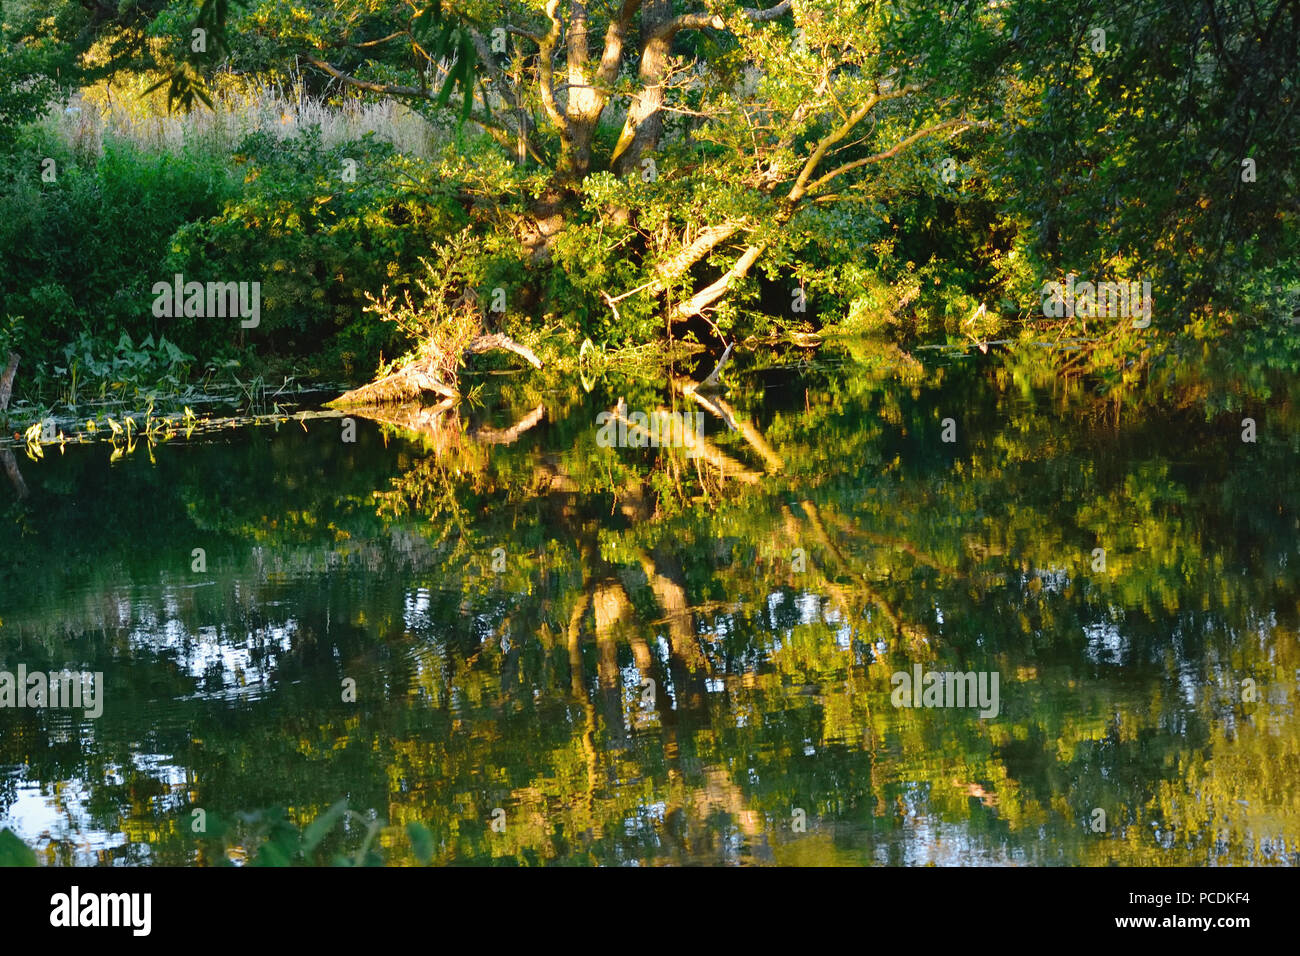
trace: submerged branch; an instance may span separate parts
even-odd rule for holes
[[[0,465],[5,472],[19,499],[25,499],[28,495],[28,491],[14,455],[9,449],[3,447],[0,451]]]
[[[715,388],[719,383],[721,373],[730,360],[735,343],[728,344],[723,354],[713,370],[696,388]]]

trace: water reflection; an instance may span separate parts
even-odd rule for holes
[[[302,858],[511,863],[1136,864],[1300,862],[1300,726],[1297,722],[1297,508],[1293,404],[1281,397],[1259,412],[1259,442],[1244,445],[1232,417],[1138,394],[1121,403],[1014,382],[994,364],[883,362],[864,350],[787,367],[761,357],[731,374],[728,391],[695,392],[687,378],[605,381],[590,395],[530,378],[493,382],[487,408],[389,409],[343,443],[336,420],[255,430],[113,463],[95,446],[21,465],[26,497],[8,496],[0,537],[0,668],[104,670],[110,691],[102,719],[40,709],[0,709],[0,818],[51,863],[244,863],[346,798],[351,809]],[[703,455],[667,448],[601,448],[594,423],[622,398],[629,410],[706,410]],[[999,715],[984,720],[971,708],[893,706],[890,676],[923,670],[999,674]]]

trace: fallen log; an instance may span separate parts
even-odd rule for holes
[[[439,376],[444,366],[432,358],[422,358],[376,381],[350,391],[326,404],[333,408],[412,403],[431,393],[454,402],[459,400],[460,394],[456,387],[443,381]],[[512,352],[521,356],[536,368],[542,368],[542,363],[530,349],[499,333],[477,336],[466,346],[462,357],[498,349]]]
[[[384,405],[357,406],[358,411],[351,413],[359,417],[398,428],[443,442],[453,433],[458,437],[460,433],[459,423],[453,417],[446,416],[456,403],[450,399],[445,399],[435,405],[414,404],[396,405],[391,403]]]
[[[400,370],[359,388],[347,392],[326,405],[335,408],[374,405],[403,404],[414,402],[431,392],[453,401],[458,400],[460,396],[455,388],[442,382],[435,374],[433,360],[417,360]]]

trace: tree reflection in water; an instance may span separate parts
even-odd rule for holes
[[[9,496],[0,541],[0,669],[79,667],[106,672],[110,697],[98,722],[52,711],[0,710],[0,817],[51,862],[218,862],[249,859],[287,825],[301,828],[345,796],[353,809],[304,860],[356,854],[374,818],[376,859],[415,861],[408,823],[427,828],[434,862],[601,863],[1296,863],[1300,833],[1300,730],[1294,710],[1297,615],[1295,405],[1282,393],[1257,410],[1259,442],[1242,444],[1235,414],[1206,411],[1204,382],[1101,400],[1082,390],[1034,386],[1016,369],[960,361],[924,366],[854,345],[794,367],[760,354],[722,390],[696,390],[689,375],[601,382],[590,396],[540,377],[493,383],[491,412],[464,406],[380,409],[347,445],[331,421],[242,433],[219,444],[172,445],[149,462],[108,463],[93,446],[22,468],[26,497]],[[894,708],[889,676],[919,663],[927,670],[998,672],[1002,703],[995,719],[961,708]],[[705,449],[599,447],[595,419],[622,397],[628,409],[706,412]],[[189,570],[194,547],[206,548],[208,572]],[[192,833],[192,809],[208,812],[208,833]],[[957,443],[941,441],[943,418],[957,421]],[[341,699],[344,678],[357,681],[356,703]]]

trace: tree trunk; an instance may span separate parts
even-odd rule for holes
[[[663,82],[667,73],[671,36],[661,34],[661,28],[672,16],[670,0],[648,0],[643,3],[640,38],[642,49],[639,67],[641,90],[630,105],[624,127],[614,151],[613,159],[618,175],[624,176],[638,172],[643,154],[656,149],[663,130],[662,108],[665,100]]]
[[[12,386],[19,362],[19,354],[11,352],[8,357],[8,363],[3,373],[0,377],[0,412],[4,412],[7,408],[11,396]]]
[[[745,277],[767,247],[765,243],[748,247],[737,262],[723,275],[687,300],[673,307],[672,316],[674,320],[682,320],[701,314],[704,310],[729,293],[735,282]]]

